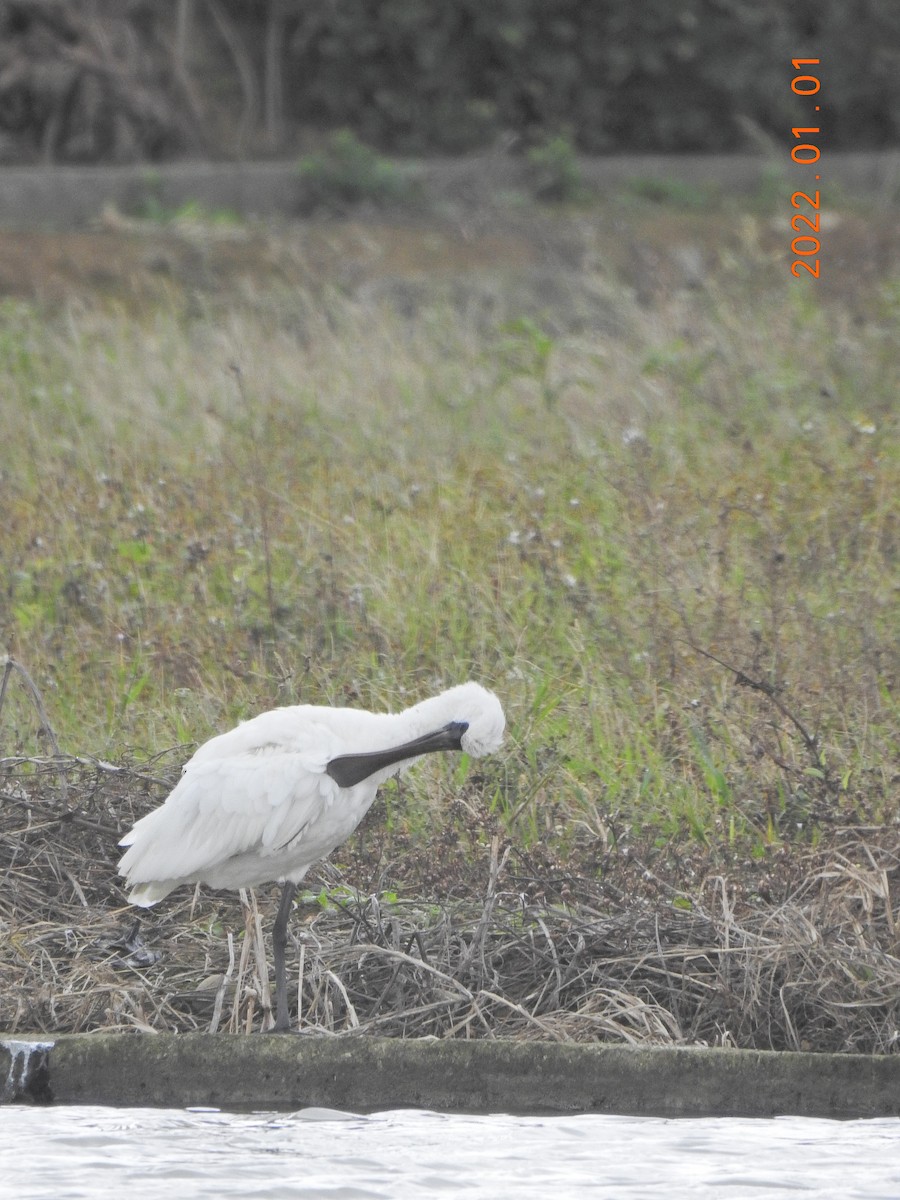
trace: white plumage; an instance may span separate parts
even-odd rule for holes
[[[274,934],[277,999],[276,1031],[289,1029],[284,966],[287,923],[297,885],[311,866],[351,835],[375,799],[378,786],[426,753],[457,748],[477,758],[499,748],[506,720],[497,697],[476,683],[463,684],[396,714],[305,705],[279,708],[262,714],[203,744],[183,768],[182,778],[162,805],[140,820],[119,844],[127,849],[118,866],[130,888],[129,901],[145,907],[156,903],[181,884],[200,882],[215,888],[239,888],[277,881],[285,885]]]

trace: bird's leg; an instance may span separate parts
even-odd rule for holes
[[[283,887],[282,896],[273,930],[273,943],[276,985],[276,1019],[271,1031],[285,1033],[290,1031],[290,1024],[288,1008],[285,954],[287,939],[287,926],[298,884],[291,882],[286,882]]]
[[[287,941],[287,928],[296,892],[296,884],[288,882],[283,885],[282,896],[273,929],[273,941],[276,987],[276,1019],[272,1028],[272,1032],[289,1032],[290,1026],[288,1007],[285,956]]]

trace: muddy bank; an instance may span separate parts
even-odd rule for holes
[[[320,1106],[364,1112],[411,1106],[449,1112],[570,1113],[584,1112],[670,1116],[770,1116],[780,1114],[851,1118],[900,1114],[900,1081],[893,1058],[722,1050],[558,1045],[509,1041],[482,1042],[274,1036],[138,1035],[65,1036],[54,1042],[0,1042],[0,1078],[7,1080],[6,1100],[43,1103],[172,1106],[208,1105],[226,1108],[291,1108]]]

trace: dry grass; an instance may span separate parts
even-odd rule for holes
[[[476,676],[501,694],[510,722],[504,752],[483,762],[430,761],[386,794],[337,861],[362,900],[329,882],[296,921],[304,1022],[335,1031],[704,1040],[791,1047],[894,1049],[897,792],[898,324],[896,222],[891,214],[839,214],[823,287],[794,286],[787,273],[785,229],[754,210],[671,211],[628,196],[559,215],[501,205],[405,229],[348,222],[231,231],[146,229],[0,243],[23,295],[0,306],[0,387],[8,400],[0,463],[5,508],[0,540],[0,630],[44,701],[38,717],[24,676],[12,675],[2,705],[2,1026],[12,1029],[256,1028],[267,1008],[267,950],[252,903],[203,894],[155,909],[143,929],[156,963],[130,935],[133,920],[114,875],[115,841],[136,814],[161,798],[191,746],[252,713],[286,702],[396,707],[452,682]],[[54,742],[76,757],[48,760]]]
[[[700,856],[681,865],[685,879],[661,881],[635,855],[613,856],[601,880],[533,863],[495,835],[483,859],[468,865],[439,901],[400,899],[394,891],[363,895],[331,881],[317,901],[307,894],[294,918],[291,1005],[303,1030],[388,1036],[516,1037],[882,1053],[896,1051],[900,1032],[900,950],[891,899],[900,877],[900,833],[870,846],[863,831],[841,831],[825,846],[787,861],[765,884],[748,863],[734,861],[718,876]],[[0,929],[8,949],[0,961],[0,1028],[12,1033],[88,1031],[106,1029],[249,1031],[267,1026],[270,1006],[270,928],[277,898],[207,893],[169,901],[144,919],[138,934],[115,875],[115,841],[131,820],[157,800],[166,786],[153,770],[64,759],[2,761]],[[352,873],[423,895],[417,864],[405,861],[402,880],[390,878],[375,849],[355,847]]]

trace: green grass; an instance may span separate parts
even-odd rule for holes
[[[704,287],[640,308],[620,278],[602,281],[619,314],[616,329],[586,330],[523,302],[516,278],[496,275],[494,317],[436,291],[413,315],[328,285],[302,297],[275,285],[198,303],[128,309],[100,299],[54,307],[8,300],[0,311],[0,386],[4,400],[0,622],[8,649],[34,676],[63,750],[114,758],[201,740],[266,707],[296,702],[399,706],[469,676],[496,688],[509,712],[508,746],[489,763],[430,761],[387,797],[389,820],[429,837],[443,825],[458,794],[523,843],[550,842],[563,855],[631,841],[741,848],[758,855],[785,839],[814,839],[836,823],[896,821],[898,386],[896,282],[864,322],[749,253],[744,259],[725,256]],[[13,678],[0,720],[4,752],[34,748],[31,705]]]
[[[343,129],[332,135],[321,150],[302,157],[298,164],[298,173],[303,185],[302,209],[306,212],[328,212],[340,214],[358,203],[368,203],[377,207],[402,206],[415,207],[419,201],[419,190],[415,179],[394,163],[360,141],[350,129]]]

